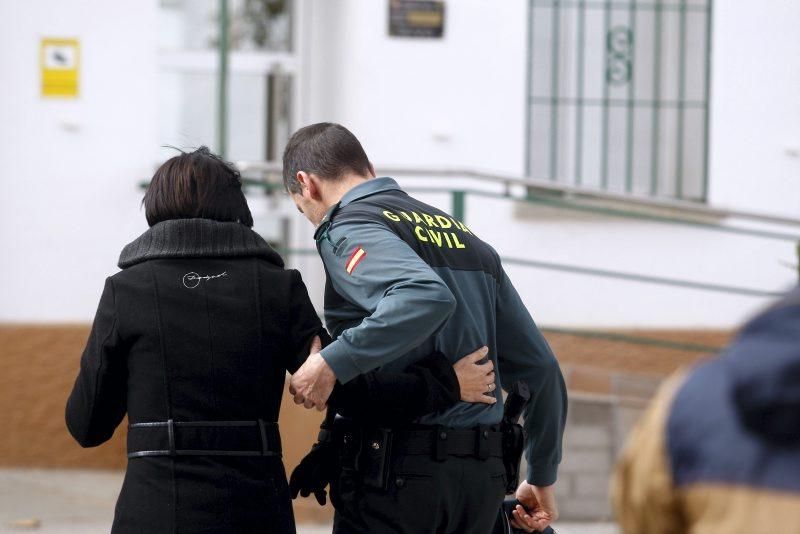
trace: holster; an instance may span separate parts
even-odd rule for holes
[[[519,475],[521,459],[524,446],[525,432],[522,426],[517,423],[531,397],[528,385],[521,380],[512,385],[504,404],[504,415],[500,426],[503,434],[503,460],[506,468],[507,480],[506,494],[512,494],[519,483]]]
[[[340,461],[343,469],[352,469],[359,473],[362,483],[366,486],[384,490],[388,488],[393,436],[391,429],[365,427],[343,418],[337,418],[334,427],[335,440],[340,444]]]
[[[503,462],[505,467],[507,479],[506,494],[513,494],[516,490],[519,483],[519,476],[521,460],[524,447],[524,439],[525,435],[523,427],[519,424],[504,420],[500,426],[501,431],[503,434]]]
[[[361,446],[356,459],[356,468],[361,473],[364,486],[385,490],[388,488],[389,473],[391,461],[391,453],[393,436],[391,429],[373,428],[364,428],[362,435]]]

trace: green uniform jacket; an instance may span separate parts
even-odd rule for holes
[[[437,349],[454,361],[486,344],[489,348],[500,384],[506,388],[520,379],[528,384],[533,396],[524,416],[527,433],[528,481],[541,486],[552,484],[556,478],[567,407],[566,388],[556,359],[504,271],[497,253],[456,219],[405,194],[392,178],[375,178],[352,189],[328,213],[316,232],[317,246],[327,272],[325,311],[326,323],[335,341],[321,352],[341,383],[374,369],[399,370]],[[459,402],[455,407],[420,418],[419,423],[463,427],[498,423],[502,417],[502,402],[490,405]],[[494,392],[501,402],[499,389]]]

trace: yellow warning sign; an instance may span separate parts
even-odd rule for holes
[[[40,58],[41,74],[41,89],[43,97],[59,97],[74,98],[78,96],[80,57],[79,41],[74,39],[44,38],[41,42]]]

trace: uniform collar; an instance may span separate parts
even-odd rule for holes
[[[350,203],[370,195],[381,192],[392,190],[400,190],[400,187],[394,179],[389,177],[378,177],[366,181],[350,189],[342,198],[339,204],[340,207],[344,207]]]
[[[345,193],[340,201],[329,208],[325,215],[319,224],[314,234],[315,240],[319,241],[323,237],[327,235],[326,231],[330,225],[330,220],[338,209],[358,200],[374,194],[391,190],[401,190],[399,185],[392,177],[378,177],[366,181],[354,187]]]

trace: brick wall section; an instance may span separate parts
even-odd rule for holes
[[[126,465],[126,420],[121,424],[110,441],[96,448],[84,449],[77,445],[67,431],[64,421],[65,403],[78,371],[80,356],[89,333],[89,327],[85,325],[64,326],[0,326],[0,429],[0,467],[59,467],[124,469]],[[315,439],[322,414],[295,406],[285,390],[280,422],[284,446],[284,459],[289,472],[309,449]],[[306,521],[327,521],[333,516],[330,508],[321,509],[312,499],[296,502],[295,511],[299,519]]]
[[[562,518],[579,520],[603,520],[612,518],[609,498],[609,482],[615,459],[624,442],[625,437],[641,411],[642,403],[631,408],[621,408],[619,403],[608,399],[586,398],[576,395],[570,402],[570,410],[565,438],[564,458],[560,471],[560,479],[558,484],[559,504]],[[635,417],[622,417],[619,413],[621,409],[632,409]]]
[[[124,468],[126,463],[125,446],[125,422],[120,426],[111,440],[97,448],[83,449],[77,445],[68,433],[64,421],[65,403],[78,371],[80,356],[89,332],[88,326],[18,327],[0,327],[0,428],[6,429],[0,435],[0,466],[108,468]],[[286,465],[294,465],[310,446],[317,433],[310,430],[317,428],[322,416],[318,412],[305,410],[294,405],[287,395],[284,399],[280,423],[285,445]]]
[[[564,518],[604,518],[610,513],[607,502],[607,482],[613,460],[640,408],[627,408],[609,400],[621,395],[647,398],[662,377],[680,367],[709,356],[701,353],[689,353],[654,347],[632,345],[616,341],[583,338],[560,334],[547,334],[548,339],[562,364],[572,396],[566,442],[565,459],[558,488]],[[29,467],[125,468],[125,422],[108,443],[93,449],[81,449],[68,434],[64,422],[64,405],[78,370],[80,355],[89,333],[89,325],[22,326],[0,325],[0,429],[0,466]],[[315,438],[321,414],[296,407],[285,392],[280,422],[287,469],[291,470],[308,449]],[[723,332],[635,332],[640,335],[708,345],[723,345],[731,334]],[[330,517],[330,508],[321,509],[312,501],[296,502],[297,517],[306,520],[324,520]],[[601,395],[596,398],[580,398],[580,392]]]
[[[691,364],[708,357],[707,353],[678,350],[654,346],[630,344],[626,342],[602,339],[589,339],[572,335],[546,333],[546,337],[562,365],[572,365],[616,372],[665,376],[680,367]],[[724,347],[730,340],[733,333],[728,331],[677,331],[662,330],[658,331],[619,331],[619,333],[632,336],[714,347]]]

